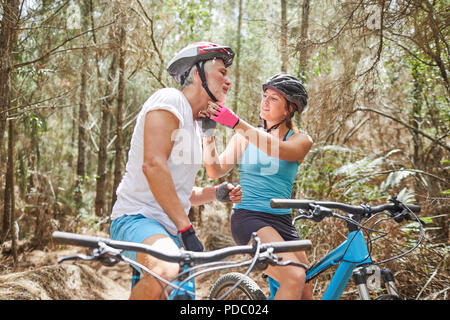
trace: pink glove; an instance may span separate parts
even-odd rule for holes
[[[213,120],[223,125],[224,125],[233,129],[237,125],[239,121],[239,117],[231,110],[225,106],[220,104],[219,105],[219,109],[216,114],[216,115],[212,117]]]

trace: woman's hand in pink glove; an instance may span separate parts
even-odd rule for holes
[[[214,115],[210,118],[217,122],[233,129],[237,125],[239,121],[239,117],[231,110],[227,107],[223,105],[219,104],[219,105],[209,102],[210,107],[211,107],[215,110]]]

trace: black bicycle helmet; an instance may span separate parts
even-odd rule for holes
[[[287,74],[280,73],[270,77],[262,86],[264,92],[269,88],[273,89],[280,92],[288,101],[296,105],[298,112],[302,112],[306,108],[307,104],[308,95],[306,90],[301,82],[296,78]]]
[[[178,52],[169,63],[167,70],[172,77],[181,85],[183,85],[192,67],[196,64],[200,77],[202,81],[202,85],[214,102],[217,100],[212,94],[207,86],[204,70],[204,65],[206,61],[214,59],[222,59],[225,67],[231,66],[234,58],[234,53],[230,47],[215,44],[211,42],[195,42]]]
[[[287,101],[286,108],[288,112],[291,111],[289,107],[291,103],[295,106],[294,112],[292,112],[284,119],[280,122],[267,129],[266,126],[266,121],[262,121],[265,129],[267,133],[279,127],[282,123],[286,121],[292,117],[295,111],[298,111],[300,114],[306,108],[308,96],[306,90],[300,81],[296,78],[287,74],[279,73],[269,78],[262,86],[264,92],[269,88],[276,90],[278,92],[280,92]]]

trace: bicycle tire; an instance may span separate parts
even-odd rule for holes
[[[218,299],[238,281],[241,281],[239,285],[228,295],[223,299],[228,300],[267,300],[267,298],[263,292],[259,287],[252,279],[245,275],[237,272],[233,272],[220,276],[212,286],[210,290],[209,299]]]

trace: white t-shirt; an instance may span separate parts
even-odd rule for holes
[[[177,233],[177,228],[155,199],[150,189],[147,179],[142,171],[143,159],[144,126],[146,114],[150,111],[161,109],[173,113],[179,120],[179,129],[175,130],[171,137],[174,144],[168,161],[168,165],[177,194],[187,215],[191,206],[190,199],[196,175],[201,166],[202,160],[202,149],[200,129],[193,117],[192,109],[188,101],[181,91],[173,88],[165,88],[157,91],[145,102],[137,118],[131,142],[126,170],[121,182],[116,191],[117,199],[111,213],[111,220],[116,219],[125,214],[130,215],[140,214],[158,221],[165,227],[168,232],[174,235]]]

